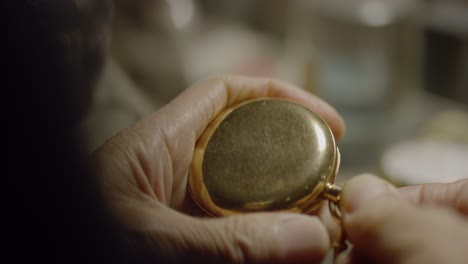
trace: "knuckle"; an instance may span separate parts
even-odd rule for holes
[[[228,234],[227,238],[224,242],[225,248],[229,256],[232,263],[254,263],[260,260],[277,259],[278,256],[274,256],[279,252],[279,244],[275,243],[276,239],[274,239],[269,231],[258,227],[261,226],[256,223],[257,219],[251,217],[248,222],[247,220],[241,217],[235,216],[227,219],[228,221],[225,226],[224,234]]]

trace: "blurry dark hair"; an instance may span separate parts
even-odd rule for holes
[[[6,258],[17,262],[45,259],[49,263],[112,263],[125,262],[125,252],[121,251],[120,241],[112,223],[102,205],[96,180],[86,167],[85,158],[78,152],[80,143],[75,137],[74,127],[91,102],[91,95],[104,61],[108,33],[107,28],[111,15],[110,1],[98,0],[10,0],[2,3],[6,19],[6,33],[3,38],[4,68],[2,113],[6,118],[2,126],[6,156],[3,160],[3,181],[6,209],[2,215],[6,220],[8,252]]]
[[[104,61],[108,35],[108,25],[110,21],[111,6],[108,0],[21,0],[19,1],[10,1],[8,11],[8,25],[13,37],[7,39],[7,45],[11,45],[7,51],[12,58],[10,69],[18,85],[26,85],[33,84],[42,87],[31,88],[22,99],[41,107],[38,111],[47,111],[51,114],[63,114],[61,121],[67,125],[75,122],[81,117],[91,101],[91,91],[98,77]],[[32,96],[42,97],[41,101],[33,100]]]

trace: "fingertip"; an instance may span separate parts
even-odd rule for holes
[[[376,197],[384,194],[390,192],[396,192],[396,188],[386,181],[374,175],[370,174],[363,174],[353,178],[346,183],[343,187],[341,203],[340,205],[344,212],[349,214],[357,210],[368,202],[372,200]]]
[[[337,118],[335,122],[332,127],[332,130],[337,141],[343,138],[346,133],[346,125],[344,120],[339,113],[335,111],[336,113]]]
[[[335,257],[334,264],[349,264],[351,263],[350,259],[350,255],[349,251],[347,251],[339,254],[339,255]]]
[[[278,222],[277,229],[277,236],[285,263],[295,263],[310,262],[312,259],[318,261],[322,260],[325,257],[330,246],[330,240],[325,226],[315,217],[303,215],[292,215],[284,218]]]
[[[258,78],[264,82],[264,86],[269,88],[268,96],[287,98],[305,106],[321,117],[329,126],[332,131],[335,138],[337,140],[341,139],[344,135],[346,131],[345,121],[344,120],[334,107],[319,97],[302,88],[293,84],[278,79],[266,78]]]
[[[352,248],[354,247],[350,247],[349,249],[343,252],[342,252],[337,256],[336,257],[334,261],[334,264],[349,264],[368,263],[375,263],[365,257],[367,256],[357,253],[358,252]]]
[[[346,133],[346,127],[344,119],[339,114],[334,108],[331,108],[332,116],[332,118],[328,118],[329,125],[331,129],[336,140],[338,141],[342,139]]]
[[[327,102],[318,96],[302,88],[295,86],[295,85],[278,80],[272,80],[272,86],[273,90],[271,95],[275,96],[284,97],[292,100],[305,106],[315,113],[319,115],[328,125],[332,131],[334,136],[337,141],[341,139],[344,135],[346,131],[345,121],[335,108]]]

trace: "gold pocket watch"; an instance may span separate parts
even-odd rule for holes
[[[324,200],[328,199],[332,214],[339,220],[340,212],[337,206],[340,198],[340,187],[333,185],[340,164],[340,155],[331,130],[322,118],[307,108],[291,101],[273,98],[263,98],[249,101],[233,106],[221,112],[207,128],[196,144],[188,181],[190,196],[208,214],[214,216],[224,216],[239,213],[266,211],[286,211],[304,213],[310,213],[317,209]]]

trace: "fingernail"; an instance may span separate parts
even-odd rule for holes
[[[392,186],[387,182],[380,178],[376,176],[368,174],[357,176],[348,181],[343,187],[341,204],[341,208],[347,213],[351,213],[353,212],[362,206],[367,202],[384,193],[391,191]]]
[[[294,260],[316,259],[319,260],[326,255],[329,245],[329,238],[325,226],[315,217],[303,215],[298,215],[296,216],[287,218],[280,221],[277,228],[278,239],[281,247],[284,253],[284,258],[290,262],[295,262]]]

